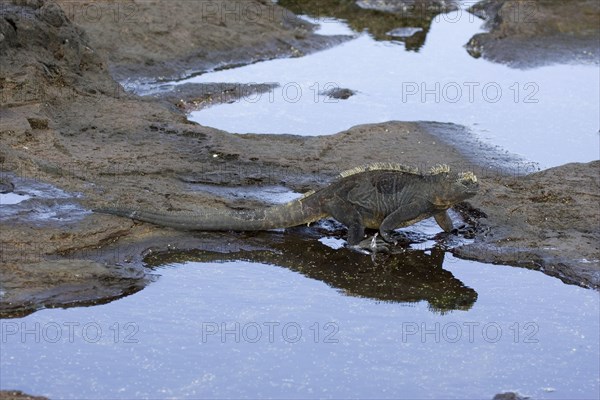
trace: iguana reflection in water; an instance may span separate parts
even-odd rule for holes
[[[322,281],[347,295],[388,302],[413,303],[426,300],[432,312],[444,313],[453,310],[469,310],[477,299],[476,291],[466,286],[449,272],[443,268],[444,250],[434,246],[431,250],[398,249],[395,254],[385,255],[375,263],[368,256],[360,256],[351,250],[343,248],[335,250],[307,236],[306,231],[301,234],[293,230],[282,234],[271,232],[261,232],[250,235],[261,243],[269,243],[269,248],[259,247],[255,250],[243,250],[225,245],[217,251],[207,250],[174,251],[150,254],[145,260],[148,266],[160,266],[168,263],[193,261],[202,262],[245,261],[268,264],[284,267],[302,274],[309,278]]]

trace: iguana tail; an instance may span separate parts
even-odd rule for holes
[[[110,214],[125,217],[158,225],[184,230],[224,231],[228,230],[241,231],[264,230],[290,227],[309,223],[325,217],[315,199],[301,198],[285,204],[254,210],[208,210],[201,212],[158,212],[117,208],[107,208],[93,209],[94,212]]]

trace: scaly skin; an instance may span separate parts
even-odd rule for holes
[[[394,242],[391,235],[394,230],[433,216],[443,230],[452,231],[452,222],[447,213],[448,208],[475,195],[478,189],[477,179],[469,172],[460,174],[452,173],[447,166],[440,166],[425,174],[401,165],[380,163],[362,167],[343,173],[338,181],[312,194],[285,204],[255,210],[241,211],[214,211],[208,210],[198,213],[166,213],[116,208],[101,208],[93,211],[126,217],[159,225],[185,230],[221,231],[226,230],[243,231],[285,228],[310,223],[326,217],[332,217],[348,227],[348,244],[357,245],[363,240],[366,228],[378,229],[382,238],[387,242]]]

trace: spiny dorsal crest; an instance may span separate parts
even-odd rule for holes
[[[470,182],[472,183],[476,183],[477,179],[473,172],[469,171],[464,171],[466,172],[461,172],[455,175],[456,181],[466,183]],[[429,170],[429,175],[446,174],[450,174],[451,171],[449,166],[445,164],[440,164],[433,167]]]
[[[430,168],[426,173],[421,172],[418,168],[396,163],[379,162],[360,166],[341,172],[340,175],[342,178],[361,173],[371,171],[395,171],[418,175],[430,175],[447,174],[451,173],[450,165],[444,164],[439,164]],[[474,183],[478,182],[476,176],[470,171],[458,173],[458,181],[469,181]]]
[[[299,199],[303,199],[308,197],[316,193],[316,191],[314,190],[309,190],[309,191],[303,194],[302,195]]]
[[[413,174],[420,174],[420,171],[416,168],[396,163],[376,162],[378,163],[374,163],[356,167],[339,173],[342,178],[361,173],[371,171],[376,171],[380,170],[393,171],[403,172]]]
[[[431,167],[429,171],[429,175],[436,175],[442,173],[450,173],[450,167],[446,164],[438,164],[438,165]]]
[[[474,183],[478,182],[477,181],[477,179],[473,172],[469,171],[465,171],[458,174],[458,180],[461,181],[468,181]]]

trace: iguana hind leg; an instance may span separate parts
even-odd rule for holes
[[[453,229],[453,224],[451,219],[447,211],[443,211],[434,215],[434,218],[438,225],[446,232],[451,232]]]
[[[348,230],[348,235],[347,240],[348,244],[353,245],[359,244],[363,240],[365,232],[365,228],[362,216],[360,214],[356,208],[351,204],[343,201],[339,201],[327,206],[327,213],[335,219],[346,226]]]

